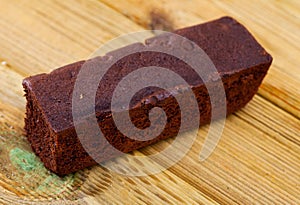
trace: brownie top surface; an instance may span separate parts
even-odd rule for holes
[[[211,59],[220,75],[233,73],[262,64],[266,64],[271,62],[272,58],[243,26],[235,20],[229,17],[225,17],[206,23],[177,30],[174,33],[182,36],[196,43]],[[57,69],[48,74],[41,74],[24,79],[23,86],[36,97],[38,103],[49,123],[55,132],[60,132],[73,126],[72,109],[72,96],[76,78],[81,68],[87,61],[80,61]],[[202,80],[187,64],[172,56],[153,52],[139,52],[125,57],[113,65],[109,71],[104,76],[99,84],[99,88],[96,94],[95,108],[83,108],[83,112],[91,113],[91,109],[95,109],[99,113],[109,110],[112,94],[115,87],[122,78],[131,72],[141,67],[154,65],[170,69],[182,76],[191,86],[204,84]],[[142,97],[146,97],[158,92],[156,88],[145,89],[140,93]],[[98,57],[87,62],[100,64],[104,61],[105,57]],[[148,45],[138,43],[132,47],[139,46],[147,46]],[[116,51],[109,53],[109,56],[113,56]],[[129,49],[125,47],[121,49],[124,52]]]

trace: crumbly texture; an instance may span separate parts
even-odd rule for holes
[[[110,144],[119,150],[125,153],[141,148],[172,136],[176,136],[179,130],[181,117],[178,104],[173,96],[163,90],[153,87],[141,90],[130,103],[130,116],[133,124],[140,128],[147,128],[150,124],[148,117],[149,110],[156,106],[160,107],[165,110],[168,120],[165,128],[159,136],[149,141],[137,141],[124,136],[115,126],[110,110],[110,103],[114,89],[119,81],[129,73],[141,67],[150,66],[157,66],[167,68],[176,72],[189,83],[197,99],[201,116],[200,121],[201,126],[211,121],[211,106],[207,90],[201,78],[186,64],[175,57],[160,53],[152,52],[139,52],[127,56],[114,64],[101,81],[96,95],[95,108],[98,123],[106,139],[105,141],[90,141],[91,145],[99,152],[98,161],[104,161],[119,155],[108,148]],[[92,165],[97,164],[86,152],[82,146],[76,133],[72,120],[72,94],[77,75],[85,61],[80,61],[55,70],[49,74],[41,74],[24,79],[23,84],[27,101],[25,129],[29,141],[34,151],[41,159],[47,168],[60,175],[64,175]],[[191,40],[197,44],[203,49],[213,62],[223,82],[227,100],[227,115],[245,106],[252,98],[257,91],[273,59],[243,26],[235,20],[229,17],[224,17],[214,21],[178,30],[174,32]],[[89,125],[89,118],[83,120],[81,126]],[[95,63],[101,63],[101,58],[91,59]],[[83,108],[88,114],[90,108]],[[87,135],[94,136],[93,130]],[[114,56],[114,51],[108,55]],[[180,92],[174,91],[180,97]],[[121,50],[126,51],[126,47]]]

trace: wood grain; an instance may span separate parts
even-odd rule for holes
[[[43,1],[33,0],[24,1],[12,0],[0,0],[0,17],[0,106],[0,203],[7,204],[46,204],[50,201],[54,204],[227,204],[300,204],[300,81],[299,58],[300,5],[298,1],[184,1],[160,1],[156,0],[142,1],[135,0],[123,1],[110,0],[92,1],[69,0],[63,1],[47,0]],[[59,178],[47,171],[32,153],[23,133],[25,105],[21,83],[22,79],[26,76],[49,71],[62,65],[86,58],[103,43],[122,34],[147,29],[165,29],[169,30],[196,24],[217,18],[224,15],[230,15],[242,22],[274,57],[274,61],[257,95],[244,109],[228,117],[221,140],[212,155],[204,162],[199,162],[199,154],[209,127],[203,126],[199,131],[197,139],[188,153],[180,162],[161,173],[144,177],[127,177],[97,166],[76,173],[65,178]],[[161,151],[175,139],[170,139],[131,153],[135,155],[145,155]],[[132,166],[141,166],[144,161],[135,161]],[[115,160],[129,160],[125,156]],[[28,165],[37,165],[32,167],[28,170]]]

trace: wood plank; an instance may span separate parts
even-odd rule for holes
[[[178,204],[182,203],[197,204],[251,204],[255,203],[272,204],[300,204],[300,157],[299,87],[297,53],[300,49],[294,42],[299,41],[299,36],[295,35],[299,29],[299,3],[290,1],[277,1],[270,5],[263,2],[257,2],[252,5],[244,2],[232,1],[225,3],[216,2],[188,1],[183,4],[181,1],[168,1],[166,6],[160,1],[129,2],[105,1],[106,5],[98,1],[43,1],[33,0],[20,2],[16,0],[6,1],[0,1],[1,20],[0,45],[0,62],[6,61],[0,67],[0,142],[1,146],[0,193],[0,201],[7,204],[17,200],[24,202],[35,199],[47,203],[47,200],[55,199],[58,204],[64,201],[71,204],[81,203],[99,204],[103,203],[114,204],[158,204],[169,203]],[[24,155],[29,155],[35,164],[41,164],[30,153],[28,144],[22,136],[25,101],[22,95],[21,81],[23,77],[36,73],[49,71],[58,66],[84,58],[102,43],[121,34],[152,27],[173,28],[196,24],[226,14],[233,15],[246,24],[274,56],[275,61],[258,94],[244,109],[228,118],[219,144],[210,158],[203,162],[199,162],[199,153],[209,126],[201,128],[198,137],[189,153],[177,164],[162,173],[145,177],[127,177],[109,171],[98,166],[79,172],[68,181],[55,177],[41,168],[25,173],[12,165],[9,155],[14,148],[22,148],[24,154],[14,160],[21,163]],[[149,154],[162,150],[171,143],[173,138],[133,153],[137,155]],[[268,25],[262,25],[261,18],[267,18]],[[28,180],[34,181],[37,187],[30,187]],[[155,17],[157,15],[169,20],[163,22]],[[272,12],[263,12],[269,5]],[[138,161],[134,166],[138,167],[144,161]],[[278,18],[278,25],[270,21]],[[126,160],[126,156],[115,160]],[[36,172],[43,173],[39,178]],[[274,30],[270,30],[270,25],[274,26]],[[241,8],[245,12],[238,12]],[[288,28],[284,31],[281,27]],[[272,33],[277,32],[277,37]]]

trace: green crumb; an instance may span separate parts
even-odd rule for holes
[[[43,167],[43,165],[33,153],[23,150],[19,148],[15,148],[11,150],[9,154],[10,159],[13,164],[18,167],[25,171],[30,171]]]

